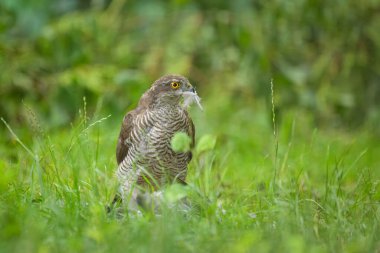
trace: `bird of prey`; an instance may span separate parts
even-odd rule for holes
[[[117,144],[116,155],[118,165],[117,174],[121,187],[120,186],[122,200],[126,199],[129,195],[136,199],[136,189],[147,189],[154,191],[166,184],[173,182],[177,182],[185,184],[188,164],[192,158],[192,151],[180,152],[175,152],[171,146],[171,141],[174,135],[178,132],[185,132],[191,139],[191,148],[194,144],[195,128],[187,109],[190,103],[196,102],[201,109],[199,98],[195,90],[188,80],[188,79],[180,75],[165,75],[154,82],[151,86],[142,96],[136,108],[125,115],[122,124]]]

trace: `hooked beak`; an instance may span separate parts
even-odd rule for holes
[[[189,92],[196,93],[195,88],[190,84],[192,83],[187,82],[183,87],[183,92]]]

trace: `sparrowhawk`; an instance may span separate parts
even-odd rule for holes
[[[195,128],[187,110],[188,105],[194,101],[200,106],[198,95],[188,79],[180,75],[165,75],[154,82],[150,88],[142,96],[136,108],[125,115],[122,124],[117,145],[116,156],[118,165],[117,174],[121,187],[121,194],[123,200],[135,187],[156,190],[168,183],[174,182],[185,183],[187,172],[187,167],[192,157],[191,151],[181,152],[175,152],[171,146],[171,141],[174,135],[178,132],[185,132],[190,138],[192,147],[194,144]]]

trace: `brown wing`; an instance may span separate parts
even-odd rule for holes
[[[188,133],[192,141],[191,144],[191,148],[194,148],[195,144],[195,127],[192,120],[187,111],[185,111],[185,113],[187,117],[189,122]],[[189,158],[188,162],[190,162],[192,158],[192,153],[191,151],[187,152],[189,153]]]
[[[149,89],[147,92],[143,94],[140,100],[137,108],[131,111],[124,116],[124,117],[119,136],[116,151],[116,155],[117,163],[119,164],[124,160],[128,153],[129,147],[128,140],[130,136],[132,130],[134,126],[133,122],[135,117],[139,114],[144,112],[151,102],[153,95],[152,96]]]
[[[119,136],[116,151],[116,155],[117,163],[120,164],[124,159],[127,156],[129,148],[128,140],[134,125],[133,124],[133,120],[135,116],[135,111],[130,111],[132,112],[127,113],[124,117]]]
[[[191,118],[189,117],[190,126],[189,127],[189,133],[192,140],[191,147],[192,149],[195,145],[195,127],[193,122]]]

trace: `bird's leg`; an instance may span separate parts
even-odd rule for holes
[[[140,212],[139,207],[140,206],[139,201],[140,196],[142,193],[140,189],[135,185],[131,187],[124,187],[124,188],[122,192],[124,196],[122,197],[123,199],[124,204],[127,206],[128,211],[136,212]],[[129,188],[130,189],[125,189],[125,188]]]
[[[140,192],[140,193],[137,198],[137,202],[141,208],[142,207],[145,210],[150,210],[156,213],[160,207],[163,198],[162,191],[156,191],[152,192],[146,191],[144,192]]]

